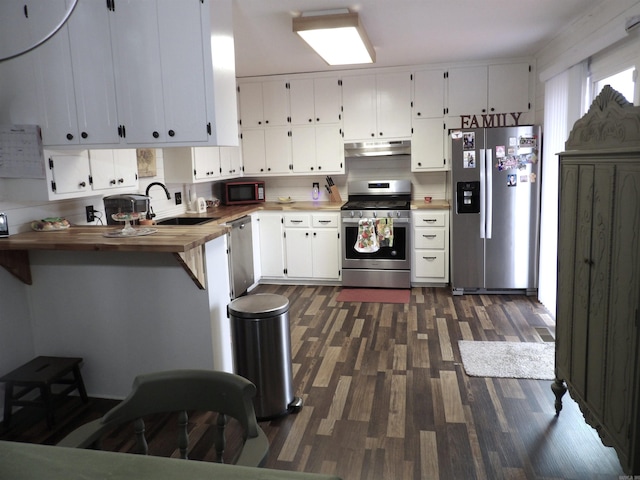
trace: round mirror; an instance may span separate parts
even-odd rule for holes
[[[0,61],[8,60],[23,54],[39,46],[55,34],[66,22],[77,4],[78,0],[1,0],[0,5]]]

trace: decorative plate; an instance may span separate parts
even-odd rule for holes
[[[65,219],[61,217],[51,217],[36,221],[31,222],[31,226],[32,230],[41,232],[48,231],[56,231],[65,230],[70,227],[70,223]]]

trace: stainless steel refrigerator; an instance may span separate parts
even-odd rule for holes
[[[451,281],[454,294],[512,292],[533,295],[537,291],[538,269],[540,203],[540,161],[541,143],[540,128],[535,126],[464,129],[451,132],[453,211],[451,225]]]

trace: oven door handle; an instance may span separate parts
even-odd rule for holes
[[[343,218],[342,221],[343,224],[353,224],[358,225],[360,219],[358,218]],[[390,218],[393,220],[394,224],[408,224],[410,223],[410,219],[408,218]],[[388,218],[386,217],[381,217],[384,218]]]

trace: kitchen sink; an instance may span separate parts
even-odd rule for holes
[[[171,217],[156,222],[157,225],[174,225],[183,226],[198,225],[214,221],[219,219],[221,217]]]

